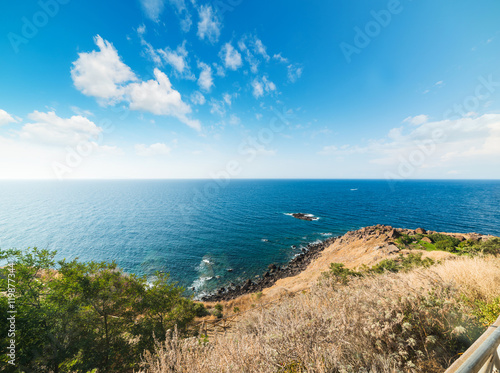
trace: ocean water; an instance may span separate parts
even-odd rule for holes
[[[25,248],[34,246],[58,250],[57,259],[78,257],[82,260],[114,260],[127,272],[151,276],[158,270],[170,273],[172,279],[189,289],[194,287],[197,294],[211,291],[232,281],[239,281],[262,273],[270,263],[285,263],[300,251],[300,246],[368,225],[385,224],[406,228],[423,227],[430,230],[460,232],[475,232],[500,236],[500,181],[403,181],[390,184],[384,180],[235,180],[217,183],[211,180],[131,181],[0,181],[0,248]],[[312,214],[319,219],[313,221],[303,221],[286,214],[295,212]]]

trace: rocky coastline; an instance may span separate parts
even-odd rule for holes
[[[274,264],[270,264],[267,271],[257,278],[249,279],[240,284],[231,283],[229,286],[220,288],[214,293],[203,296],[200,300],[206,302],[211,302],[228,301],[246,294],[258,292],[275,284],[280,279],[297,275],[305,269],[314,259],[318,258],[322,251],[342,236],[332,237],[320,242],[311,243],[301,250],[303,251],[289,261],[288,265],[280,266]]]
[[[403,235],[426,234],[440,233],[451,236],[461,241],[468,239],[475,241],[485,241],[494,236],[472,233],[465,233],[467,234],[429,231],[422,228],[413,229],[395,228],[391,226],[378,224],[378,225],[364,227],[357,230],[346,232],[343,236],[331,237],[323,241],[312,243],[302,249],[302,252],[293,258],[287,265],[281,266],[274,264],[270,264],[267,271],[263,274],[255,278],[248,279],[242,283],[238,284],[231,283],[229,286],[220,288],[213,293],[201,297],[200,301],[209,302],[230,301],[243,295],[253,293],[259,292],[274,285],[277,281],[281,279],[298,275],[308,267],[310,263],[319,257],[326,248],[335,243],[342,245],[349,245],[355,242],[367,242],[372,239],[378,240],[379,244],[372,249],[381,256],[398,254],[401,250],[400,245],[396,244],[396,239]]]

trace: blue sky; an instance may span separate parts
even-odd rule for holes
[[[500,178],[500,3],[494,0],[466,1],[296,1],[224,0],[208,2],[197,0],[140,0],[110,1],[42,0],[38,2],[22,0],[0,4],[0,179],[33,178],[307,178]]]

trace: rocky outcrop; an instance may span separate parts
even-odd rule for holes
[[[230,300],[245,294],[258,292],[275,284],[277,280],[288,277],[295,276],[301,272],[315,259],[319,256],[324,249],[334,243],[339,237],[333,237],[324,241],[310,244],[304,248],[302,252],[296,256],[285,266],[279,266],[275,264],[270,264],[267,271],[263,275],[253,279],[248,279],[240,284],[232,284],[226,288],[220,288],[214,293],[201,298],[202,301],[211,302],[225,301]]]
[[[373,265],[386,258],[393,258],[406,251],[403,246],[397,243],[399,238],[403,235],[429,234],[438,233],[434,231],[427,231],[422,228],[413,229],[395,228],[381,224],[347,232],[342,236],[330,238],[322,242],[311,244],[304,248],[302,253],[293,258],[287,265],[281,266],[274,264],[269,265],[268,270],[256,278],[248,279],[239,284],[232,284],[202,298],[203,301],[211,302],[228,301],[243,295],[262,291],[271,287],[279,287],[285,284],[287,288],[307,288],[306,283],[312,283],[322,271],[327,271],[331,262],[343,263],[349,268],[356,268],[362,265]],[[488,240],[494,236],[473,233],[463,234],[438,232],[463,240],[470,239],[478,242]],[[424,252],[424,256],[430,256],[437,261],[454,254],[446,252],[434,251],[432,252]],[[422,241],[432,243],[431,239],[423,236]]]

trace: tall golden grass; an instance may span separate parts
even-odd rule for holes
[[[339,285],[327,279],[321,281],[308,292],[288,297],[269,309],[256,309],[234,325],[227,334],[213,337],[208,342],[202,338],[179,339],[174,331],[165,343],[158,344],[155,353],[145,352],[143,372],[153,373],[182,372],[198,373],[247,372],[267,373],[286,372],[441,372],[483,332],[466,302],[461,301],[463,293],[470,299],[490,299],[500,296],[500,260],[493,258],[461,258],[428,268],[405,273],[389,274],[353,279],[346,285]]]

